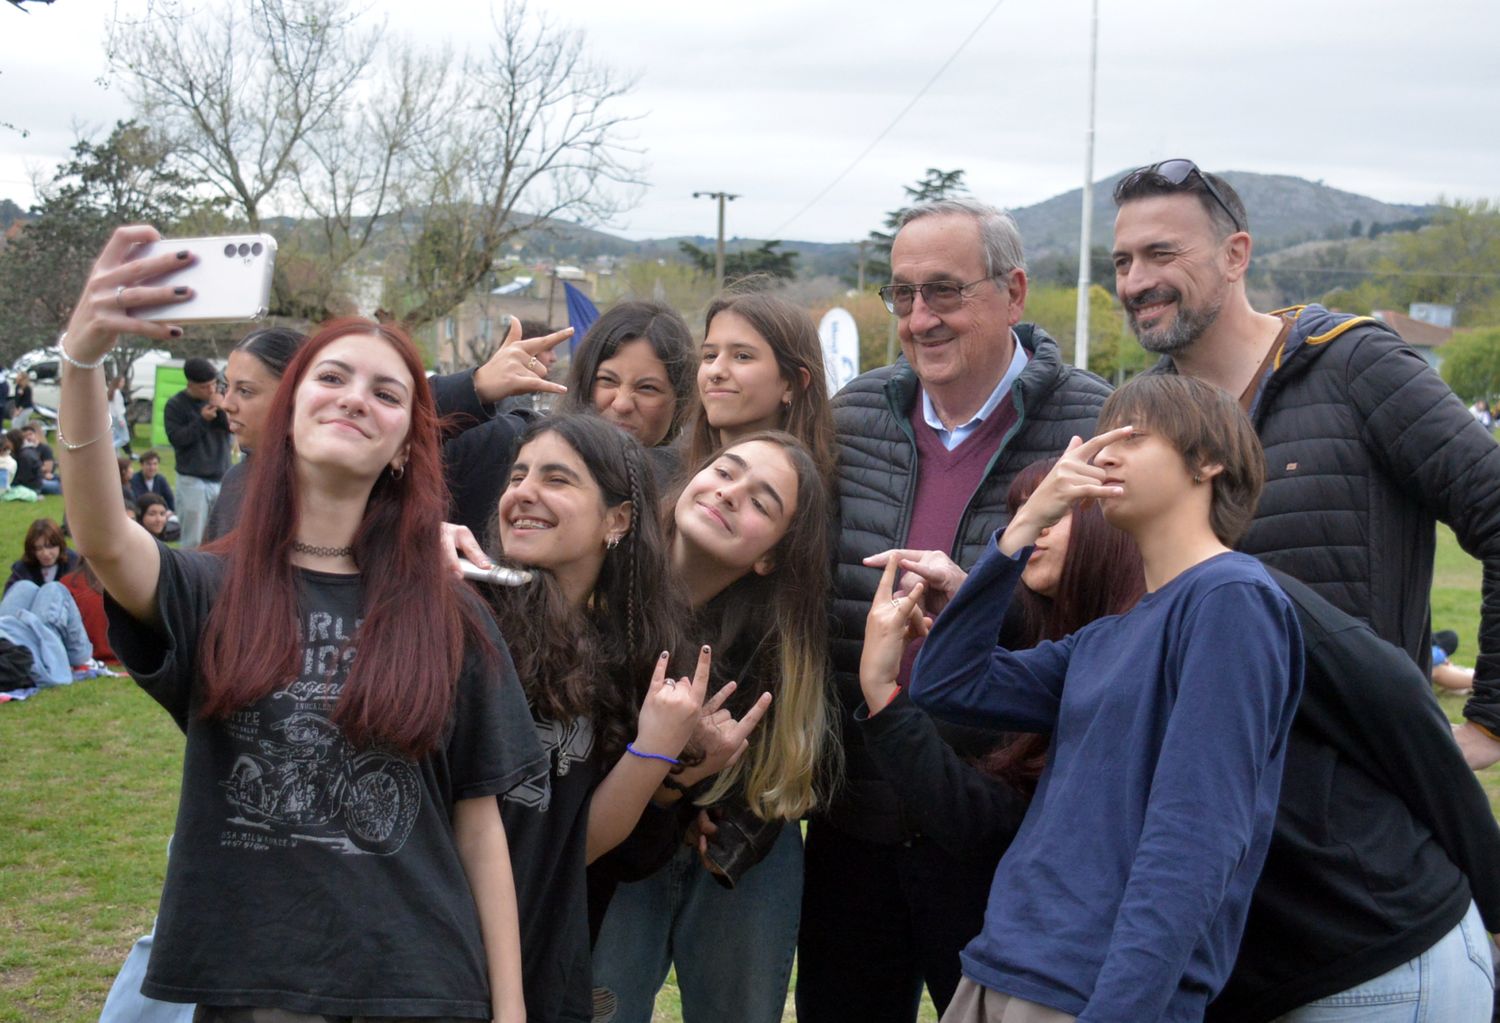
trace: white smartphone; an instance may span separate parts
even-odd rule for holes
[[[203,238],[167,239],[138,246],[131,253],[131,259],[184,251],[191,251],[196,258],[186,267],[142,282],[143,286],[171,285],[192,287],[194,295],[185,302],[131,309],[131,315],[141,319],[177,323],[235,322],[261,319],[268,314],[277,242],[268,233]]]

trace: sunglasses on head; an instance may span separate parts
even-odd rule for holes
[[[1134,179],[1150,176],[1158,178],[1175,187],[1183,186],[1195,176],[1209,194],[1228,216],[1236,231],[1242,231],[1246,229],[1237,215],[1217,188],[1192,160],[1180,158],[1160,162],[1133,172],[1129,178]]]

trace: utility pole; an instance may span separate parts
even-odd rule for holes
[[[723,290],[725,271],[725,202],[737,199],[740,195],[719,191],[694,191],[693,198],[706,197],[716,199],[718,204],[718,224],[715,254],[715,281],[717,290]]]
[[[1075,366],[1086,369],[1088,364],[1090,315],[1089,301],[1093,199],[1093,167],[1095,128],[1098,17],[1098,0],[1092,0],[1092,8],[1088,122],[1086,136],[1085,176],[1083,185],[1077,302],[1075,322]]]
[[[868,240],[859,240],[858,248],[857,291],[862,294],[865,290],[866,280],[866,251]]]

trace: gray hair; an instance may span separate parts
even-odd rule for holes
[[[1008,212],[974,199],[962,198],[947,198],[919,204],[904,211],[899,220],[898,231],[915,220],[930,216],[956,215],[969,217],[978,222],[987,276],[997,277],[1016,269],[1026,270],[1022,242],[1016,222]]]

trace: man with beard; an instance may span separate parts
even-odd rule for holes
[[[1500,449],[1429,365],[1394,332],[1371,317],[1337,314],[1315,304],[1260,314],[1250,306],[1245,289],[1253,244],[1243,204],[1229,183],[1186,160],[1171,160],[1134,171],[1117,183],[1114,261],[1118,294],[1142,347],[1164,356],[1156,370],[1196,376],[1238,395],[1261,436],[1268,464],[1266,488],[1242,549],[1304,581],[1339,609],[1368,621],[1380,636],[1405,649],[1426,674],[1430,671],[1430,607],[1436,520],[1450,525],[1464,549],[1484,562],[1483,610],[1474,691],[1456,734],[1472,767],[1481,768],[1500,760]]]
[[[1115,269],[1118,294],[1142,347],[1164,356],[1154,371],[1195,375],[1238,396],[1262,440],[1268,471],[1256,515],[1239,548],[1293,577],[1342,612],[1362,619],[1430,675],[1430,605],[1437,520],[1450,525],[1464,549],[1484,562],[1483,605],[1474,692],[1454,733],[1470,767],[1479,769],[1500,759],[1500,447],[1422,358],[1385,324],[1309,305],[1260,314],[1249,305],[1245,281],[1253,246],[1244,205],[1228,183],[1183,159],[1134,170],[1116,185]],[[1411,877],[1414,860],[1389,857],[1395,839],[1376,812],[1378,800],[1354,794],[1363,778],[1381,795],[1402,796],[1380,765],[1412,750],[1406,731],[1388,733],[1389,748],[1340,747],[1338,737],[1298,714],[1293,733],[1276,827],[1236,970],[1209,1019],[1245,1023],[1278,1016],[1294,1006],[1391,995],[1403,969],[1425,990],[1447,986],[1412,964],[1460,923],[1470,905],[1467,888],[1438,891],[1433,876]],[[1310,671],[1303,707],[1327,705],[1335,694]],[[1364,678],[1368,667],[1347,664],[1331,669],[1334,683]],[[1371,680],[1372,705],[1384,691]]]

